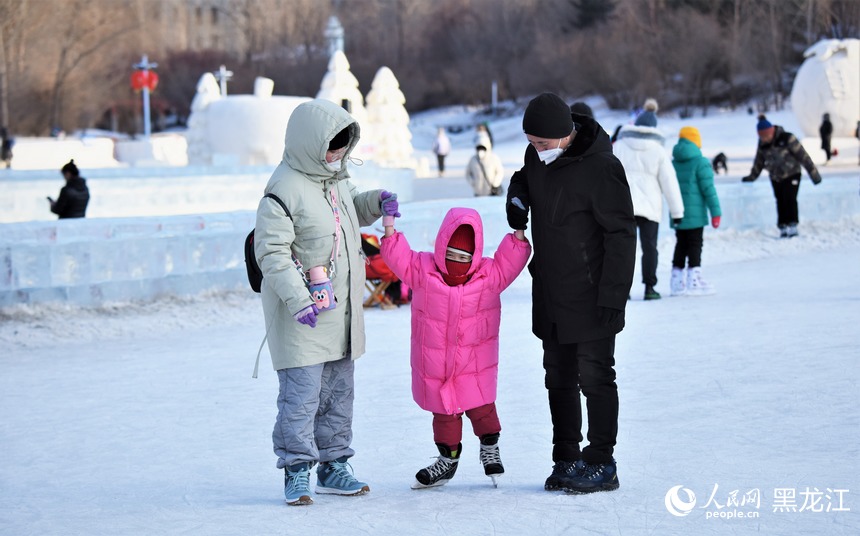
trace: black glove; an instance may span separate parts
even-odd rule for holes
[[[682,222],[683,219],[681,218],[673,218],[671,221],[673,226],[679,226]]]
[[[518,197],[514,197],[507,200],[506,208],[507,220],[510,227],[515,230],[524,230],[527,228],[528,218],[528,206],[521,201]]]
[[[753,177],[752,175],[748,175],[742,178],[742,182],[752,182],[756,180],[756,177]]]
[[[598,315],[601,326],[609,326],[615,323],[619,317],[624,311],[608,307],[598,306]]]
[[[820,176],[814,176],[816,177],[811,177],[814,184],[815,185],[817,185],[822,182],[822,180]]]

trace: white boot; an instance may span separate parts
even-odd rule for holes
[[[673,267],[672,269],[670,285],[670,291],[672,296],[681,296],[686,294],[685,272],[684,268],[677,268]]]
[[[696,267],[688,269],[686,282],[687,290],[687,295],[694,296],[700,296],[715,294],[715,289],[701,277],[701,267]]]

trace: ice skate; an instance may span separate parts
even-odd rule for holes
[[[716,293],[714,287],[704,280],[701,275],[701,270],[699,266],[688,270],[686,286],[687,284],[687,296],[701,296],[712,295]]]
[[[685,270],[682,268],[672,268],[670,287],[671,296],[682,296],[686,294],[687,290],[685,279]]]
[[[498,442],[499,438],[499,433],[484,435],[480,440],[480,460],[484,468],[486,475],[490,477],[493,483],[494,487],[498,487],[498,479],[504,472],[504,468],[500,458]]]
[[[462,445],[458,444],[457,449],[452,451],[448,446],[436,443],[437,447],[440,453],[440,455],[434,463],[427,467],[420,470],[416,475],[416,480],[411,489],[420,489],[443,486],[454,476],[458,466]]]

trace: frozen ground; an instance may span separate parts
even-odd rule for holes
[[[621,406],[618,459],[621,488],[617,492],[575,497],[541,490],[550,469],[551,432],[537,341],[530,333],[530,281],[525,274],[504,294],[499,409],[503,425],[502,454],[508,471],[497,490],[480,471],[477,442],[466,425],[463,462],[455,479],[445,488],[423,491],[409,489],[415,470],[429,463],[434,450],[429,417],[411,401],[408,358],[409,308],[367,311],[368,352],[358,363],[353,468],[372,485],[372,494],[358,498],[320,496],[311,508],[291,508],[283,505],[282,473],[275,469],[270,437],[278,385],[265,353],[259,380],[249,378],[263,330],[259,301],[249,292],[85,310],[55,306],[6,310],[0,321],[0,533],[5,534],[501,534],[857,534],[860,530],[857,495],[860,491],[858,335],[860,221],[804,226],[802,237],[784,242],[760,231],[714,234],[705,241],[706,276],[720,289],[716,296],[641,302],[638,281],[616,352]],[[774,512],[776,489],[795,489],[797,509],[818,490],[850,490],[819,497],[823,511]],[[663,503],[668,489],[681,484],[696,494],[697,505],[685,518],[671,515]],[[741,498],[756,488],[760,493],[759,507],[726,507],[732,490]],[[758,513],[758,518],[710,518],[731,511]],[[664,265],[671,244],[661,243]]]

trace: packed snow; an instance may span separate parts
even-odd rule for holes
[[[415,472],[433,461],[431,417],[412,402],[408,361],[410,308],[366,310],[368,351],[357,363],[353,469],[373,490],[364,497],[317,496],[313,507],[287,507],[283,500],[283,473],[276,469],[270,434],[276,413],[277,378],[265,365],[256,381],[250,377],[264,330],[259,298],[249,290],[79,308],[66,305],[15,306],[0,311],[0,534],[466,534],[860,534],[860,412],[858,394],[860,215],[829,221],[804,220],[803,192],[813,187],[805,177],[801,192],[801,236],[790,240],[776,240],[776,228],[707,230],[703,256],[704,275],[718,289],[716,296],[643,302],[638,266],[624,331],[618,336],[616,354],[621,411],[616,456],[621,487],[615,492],[578,496],[543,491],[543,482],[551,470],[551,427],[542,374],[540,342],[531,334],[530,278],[524,272],[503,295],[498,409],[502,423],[501,453],[507,472],[495,489],[478,462],[478,442],[464,422],[464,458],[454,479],[441,489],[410,490]],[[449,177],[416,179],[415,202],[403,204],[404,229],[417,247],[427,248],[433,237],[410,235],[409,217],[427,223],[441,219],[444,206],[476,205],[487,222],[504,218],[500,200],[474,200],[462,176],[474,133],[454,134]],[[661,116],[660,125],[668,135],[685,123],[701,128],[706,154],[730,153],[730,182],[747,173],[755,148],[754,116],[727,112],[686,120]],[[477,116],[461,107],[413,117],[413,145],[427,156],[435,126],[473,122]],[[521,160],[524,143],[515,118],[491,122],[496,148],[511,173]],[[822,169],[824,180],[858,181],[856,151]],[[666,296],[673,235],[661,235],[658,289]],[[628,117],[596,106],[597,118],[609,129]],[[792,129],[790,112],[775,120]],[[767,188],[765,176],[754,187]]]

